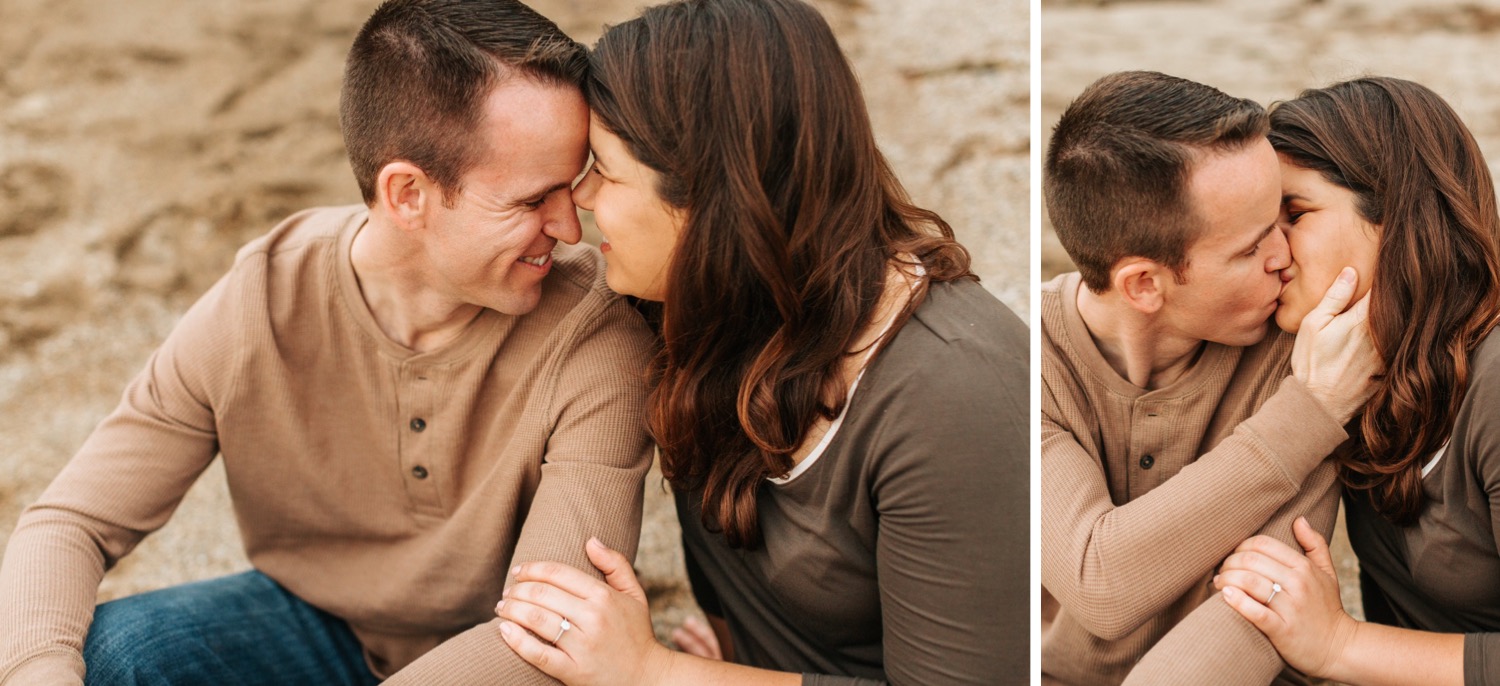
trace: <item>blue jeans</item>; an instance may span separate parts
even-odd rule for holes
[[[257,684],[373,685],[379,682],[364,662],[360,645],[346,623],[304,602],[257,570],[231,576],[173,587],[108,602],[98,606],[84,648],[87,685],[133,686],[180,685],[246,686]]]

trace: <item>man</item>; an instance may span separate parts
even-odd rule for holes
[[[1343,427],[1372,390],[1369,378],[1376,366],[1361,308],[1334,318],[1349,302],[1353,283],[1338,282],[1304,327],[1300,338],[1266,331],[1277,302],[1289,248],[1277,224],[1280,207],[1279,161],[1265,137],[1268,119],[1261,107],[1203,85],[1156,73],[1130,72],[1104,76],[1070,105],[1053,134],[1045,165],[1044,194],[1057,235],[1080,269],[1043,285],[1042,554],[1043,601],[1042,666],[1045,683],[1072,684],[1155,683],[1269,683],[1282,663],[1265,638],[1212,593],[1212,569],[1246,537],[1265,532],[1289,540],[1293,518],[1304,515],[1327,533],[1335,517],[1334,470],[1322,460],[1347,437]],[[1174,651],[1132,669],[1175,625],[1181,633]]]
[[[605,287],[602,258],[582,245],[569,187],[586,160],[589,111],[580,91],[587,53],[543,16],[512,0],[392,0],[375,11],[350,50],[341,103],[345,140],[366,205],[300,212],[240,251],[232,270],[191,309],[63,472],[20,519],[0,568],[0,681],[7,683],[375,683],[423,655],[442,675],[422,683],[552,683],[503,646],[492,614],[511,564],[528,560],[561,560],[598,575],[583,552],[590,535],[633,556],[638,537],[643,475],[650,461],[641,378],[652,343],[639,315]],[[93,605],[104,571],[160,526],[216,453],[221,454],[252,572]]]

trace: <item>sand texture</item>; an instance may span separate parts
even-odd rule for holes
[[[344,55],[355,31],[377,3],[337,0],[175,1],[0,0],[0,250],[0,535],[2,547],[23,507],[32,502],[119,398],[119,393],[185,309],[230,265],[235,249],[293,211],[309,206],[359,202],[338,129],[337,98]],[[1028,277],[1028,7],[1023,0],[825,0],[818,5],[829,17],[862,78],[882,147],[918,203],[943,213],[972,251],[985,284],[1025,318]],[[105,599],[246,569],[220,468],[216,463],[190,492],[172,521],[107,576],[99,596]],[[659,632],[690,610],[671,502],[654,475],[650,483],[639,568],[653,599]],[[630,18],[641,3],[618,0],[538,0],[533,4],[578,39],[592,44],[605,24]]]

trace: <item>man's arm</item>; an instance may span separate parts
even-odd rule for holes
[[[639,540],[644,476],[651,463],[652,446],[645,428],[645,371],[653,342],[640,317],[621,300],[614,301],[558,355],[552,429],[538,487],[510,564],[549,560],[561,562],[603,579],[586,555],[584,545],[591,535],[633,560]],[[389,686],[487,683],[515,685],[558,683],[518,657],[502,639],[497,618],[457,635],[390,677]],[[495,570],[505,575],[510,586],[509,570]]]
[[[38,500],[24,511],[8,544],[0,571],[0,683],[81,683],[84,670],[81,651],[92,619],[99,584],[106,571],[150,533],[164,525],[186,492],[218,452],[212,402],[229,388],[237,347],[222,304],[229,284],[222,280],[191,309],[126,390],[118,407],[101,423]]]
[[[1220,684],[1227,685],[1266,686],[1286,667],[1270,640],[1224,601],[1221,594],[1216,592],[1162,638],[1135,667],[1125,681],[1125,685]],[[1339,488],[1336,465],[1330,461],[1322,464],[1308,479],[1299,495],[1275,514],[1257,533],[1274,537],[1293,546],[1298,545],[1292,533],[1292,523],[1300,516],[1306,516],[1309,523],[1327,539],[1333,530],[1337,512]]]
[[[1172,603],[1297,494],[1308,474],[1348,435],[1298,381],[1289,377],[1269,400],[1226,439],[1158,487],[1131,502],[1115,506],[1110,497],[1102,464],[1087,452],[1060,421],[1061,411],[1051,388],[1044,383],[1042,430],[1042,580],[1048,591],[1093,634],[1110,641],[1125,636]]]

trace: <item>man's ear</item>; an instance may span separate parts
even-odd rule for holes
[[[1174,276],[1173,271],[1157,262],[1146,258],[1128,257],[1116,266],[1113,272],[1111,285],[1125,302],[1135,309],[1145,314],[1155,314],[1165,305],[1166,293]]]
[[[376,206],[394,220],[395,225],[404,231],[421,231],[425,226],[428,212],[432,209],[432,205],[441,201],[439,188],[422,169],[402,159],[386,163],[377,176],[376,187]]]

